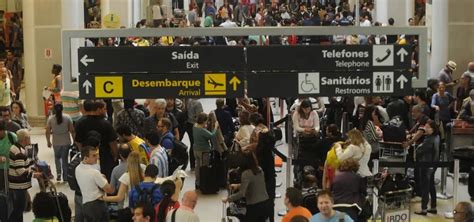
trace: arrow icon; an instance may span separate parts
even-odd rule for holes
[[[88,59],[88,55],[87,54],[83,56],[80,60],[80,61],[83,65],[87,67],[88,65],[88,63],[94,62],[96,61],[92,58]]]
[[[237,86],[242,82],[236,77],[238,76],[234,76],[229,82],[229,84],[232,84],[233,86],[233,91],[237,91]]]
[[[404,62],[405,56],[409,55],[408,54],[408,53],[403,47],[395,54],[398,56],[400,56],[400,61],[403,62]]]
[[[400,83],[400,89],[404,89],[404,84],[409,81],[408,80],[403,74],[398,78],[397,78],[396,82]]]
[[[86,95],[87,94],[89,94],[90,93],[90,89],[92,86],[91,82],[88,80],[86,80],[83,84],[83,88],[85,88]]]

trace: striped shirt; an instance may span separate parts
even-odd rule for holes
[[[61,92],[61,98],[64,109],[63,113],[68,114],[74,122],[75,121],[76,121],[82,116],[80,112],[79,103],[80,103],[78,91],[65,91]]]
[[[152,164],[156,165],[158,169],[158,173],[157,177],[161,178],[169,176],[168,169],[168,156],[165,150],[165,149],[158,145],[157,147],[152,150],[150,157],[150,164]]]
[[[11,146],[9,158],[9,176],[8,174],[9,180],[9,188],[12,189],[21,190],[28,189],[32,187],[31,179],[32,175],[32,171],[31,169],[33,162],[27,155],[27,150],[19,144],[16,144]]]

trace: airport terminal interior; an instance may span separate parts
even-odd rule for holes
[[[405,222],[410,221],[474,221],[474,42],[474,0],[0,0],[0,85],[0,170],[0,222],[41,221],[68,222],[116,221],[153,222],[240,221],[244,222],[355,221]]]

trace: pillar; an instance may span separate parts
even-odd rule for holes
[[[399,0],[395,1],[391,0],[375,0],[376,16],[376,21],[381,22],[384,24],[388,24],[388,18],[394,18],[395,22],[394,26],[408,26],[408,19],[414,16],[414,0]]]
[[[386,0],[376,0],[375,3],[375,20],[384,24],[388,24],[388,2],[390,1]]]
[[[433,77],[437,77],[438,72],[443,68],[448,60],[448,32],[448,1],[444,0],[432,0],[431,10],[432,14],[431,19],[431,50],[429,76]]]
[[[135,27],[136,23],[135,21],[134,23],[134,9],[133,0],[101,0],[101,14],[102,18],[108,14],[112,13],[117,14],[120,18],[120,23],[121,26],[130,27]]]
[[[80,1],[60,0],[24,0],[23,5],[24,54],[25,80],[26,86],[22,93],[26,94],[24,103],[27,107],[30,117],[33,119],[44,116],[44,108],[42,96],[41,97],[44,86],[49,86],[52,79],[51,68],[53,64],[61,64],[61,30],[64,28],[68,29],[75,28],[83,28],[83,5]],[[52,49],[52,58],[47,58],[43,55],[46,48]],[[73,65],[75,59],[77,68],[77,57],[73,60]]]

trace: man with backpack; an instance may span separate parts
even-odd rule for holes
[[[187,146],[176,138],[171,132],[171,128],[172,124],[170,120],[166,118],[163,118],[158,121],[157,127],[157,131],[160,136],[161,140],[159,145],[164,148],[169,155],[168,160],[169,158],[169,174],[173,173],[178,166],[183,165],[182,169],[186,169],[188,158],[187,150]]]
[[[156,178],[158,174],[158,169],[155,165],[151,164],[146,167],[145,172],[145,176],[143,182],[141,182],[136,186],[132,188],[129,194],[129,207],[133,209],[137,207],[141,203],[150,204],[154,207],[162,200],[163,196],[159,188],[160,186],[155,183]]]

